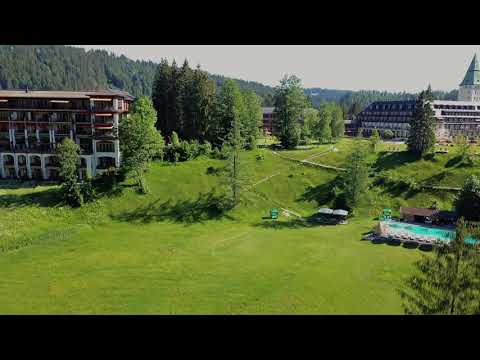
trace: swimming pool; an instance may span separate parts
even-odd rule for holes
[[[425,236],[430,237],[434,237],[440,240],[445,241],[449,241],[455,238],[455,231],[443,228],[435,227],[429,227],[418,225],[406,223],[398,222],[391,220],[385,222],[391,230],[404,231],[417,235]],[[476,240],[471,237],[467,237],[464,242],[471,244],[475,244]]]

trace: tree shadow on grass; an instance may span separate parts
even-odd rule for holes
[[[63,194],[60,188],[53,188],[47,190],[36,192],[18,195],[16,194],[0,195],[0,207],[9,208],[14,208],[33,205],[43,207],[54,207],[61,206],[65,205]]]
[[[377,169],[377,171],[383,171],[398,168],[400,165],[417,161],[420,159],[419,157],[406,151],[396,152],[392,153],[386,152],[381,152],[379,156],[373,165],[373,167]]]
[[[315,214],[308,217],[300,218],[296,218],[285,221],[272,220],[259,222],[254,224],[253,226],[268,229],[274,229],[279,230],[286,229],[290,229],[309,228],[321,226],[333,226],[336,224],[330,224],[320,221],[319,215]]]
[[[305,192],[295,201],[299,202],[301,201],[306,202],[310,202],[315,201],[319,206],[331,203],[332,201],[336,200],[335,188],[340,187],[341,181],[341,176],[337,176],[332,180],[326,183],[321,184],[317,186],[311,186],[307,187]]]
[[[217,195],[212,191],[207,193],[200,193],[197,199],[193,200],[181,200],[174,203],[170,199],[164,202],[159,199],[150,202],[133,210],[128,210],[111,217],[116,220],[134,223],[148,223],[169,220],[174,222],[188,224],[201,223],[207,220],[218,220],[224,218],[232,220],[235,219],[226,213],[232,208],[232,204],[225,195]]]
[[[445,165],[446,168],[454,168],[452,167],[459,168],[467,168],[472,167],[474,166],[474,162],[470,160],[462,158],[462,156],[458,155],[448,160]]]

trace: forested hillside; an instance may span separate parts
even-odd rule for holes
[[[21,45],[0,45],[0,89],[22,89],[28,86],[30,89],[43,90],[78,90],[102,88],[118,88],[129,92],[136,96],[145,95],[150,96],[155,72],[158,64],[151,61],[134,61],[123,55],[118,56],[103,50],[93,50],[87,51],[81,48],[58,45],[35,46]],[[262,97],[273,93],[273,88],[256,82],[234,79],[241,89],[248,89],[253,90]],[[215,81],[218,90],[227,78],[221,75],[209,74],[210,78]]]
[[[132,60],[123,55],[118,56],[103,50],[88,50],[69,46],[57,45],[0,45],[0,89],[22,89],[26,87],[38,90],[79,90],[103,88],[115,88],[127,91],[136,96],[145,95],[150,96],[155,72],[158,64],[151,61]],[[394,93],[378,91],[359,91],[313,88],[309,88],[304,91],[315,107],[319,107],[321,103],[333,101],[340,104],[347,114],[356,113],[371,102],[379,100],[392,100],[411,99],[417,95],[409,93]],[[262,97],[264,106],[272,106],[274,88],[257,82],[234,79],[242,90],[252,90]],[[438,99],[456,99],[457,90],[449,92],[434,91],[433,96]],[[209,74],[210,79],[215,80],[217,91],[228,77],[214,74]]]

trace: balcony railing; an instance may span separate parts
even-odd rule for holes
[[[117,131],[114,129],[103,130],[101,129],[96,129],[95,132],[95,138],[105,139],[108,138],[114,138],[118,136]]]
[[[113,117],[107,116],[109,117],[103,116],[99,116],[101,117],[95,117],[94,119],[94,123],[97,124],[113,124]]]
[[[11,100],[7,102],[0,102],[0,109],[22,109],[31,110],[35,109],[46,110],[75,110],[86,111],[90,110],[90,103],[88,102],[81,103],[71,101],[67,103],[56,103],[48,101],[40,102],[16,102],[15,100]]]
[[[96,112],[111,112],[115,111],[114,107],[112,106],[103,106],[105,107],[99,106],[93,106],[92,108],[91,106],[91,111]]]
[[[90,143],[90,145],[80,144],[81,154],[86,154],[84,155],[92,154],[93,152],[93,147]]]
[[[92,131],[89,127],[88,129],[77,129],[76,131],[76,135],[79,136],[90,136],[92,135]]]

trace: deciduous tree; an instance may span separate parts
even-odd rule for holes
[[[470,175],[466,180],[462,188],[455,201],[455,207],[457,212],[459,216],[463,216],[465,219],[472,221],[480,221],[480,179],[474,175]]]
[[[148,169],[151,161],[155,156],[162,157],[164,145],[164,140],[159,131],[155,128],[156,118],[156,112],[150,99],[145,97],[140,97],[134,104],[133,110],[131,114],[120,122],[119,128],[119,132],[122,161],[122,166],[127,173],[131,174],[135,178],[139,190],[143,193],[148,193],[148,188],[144,176]]]
[[[303,116],[303,112],[307,105],[306,97],[302,88],[301,81],[298,77],[292,75],[290,76],[286,76],[280,81],[280,85],[275,90],[275,109],[274,116],[276,120],[274,123],[273,133],[280,141],[283,147],[289,149],[294,148],[297,146],[300,139],[300,130],[299,119]]]
[[[379,133],[377,129],[374,129],[370,138],[370,150],[374,153],[377,149],[379,142],[380,144],[381,139]]]
[[[66,202],[72,206],[83,206],[83,197],[80,184],[79,185],[80,147],[69,138],[65,138],[56,148],[56,152],[59,162],[59,174],[62,180],[62,187]]]

